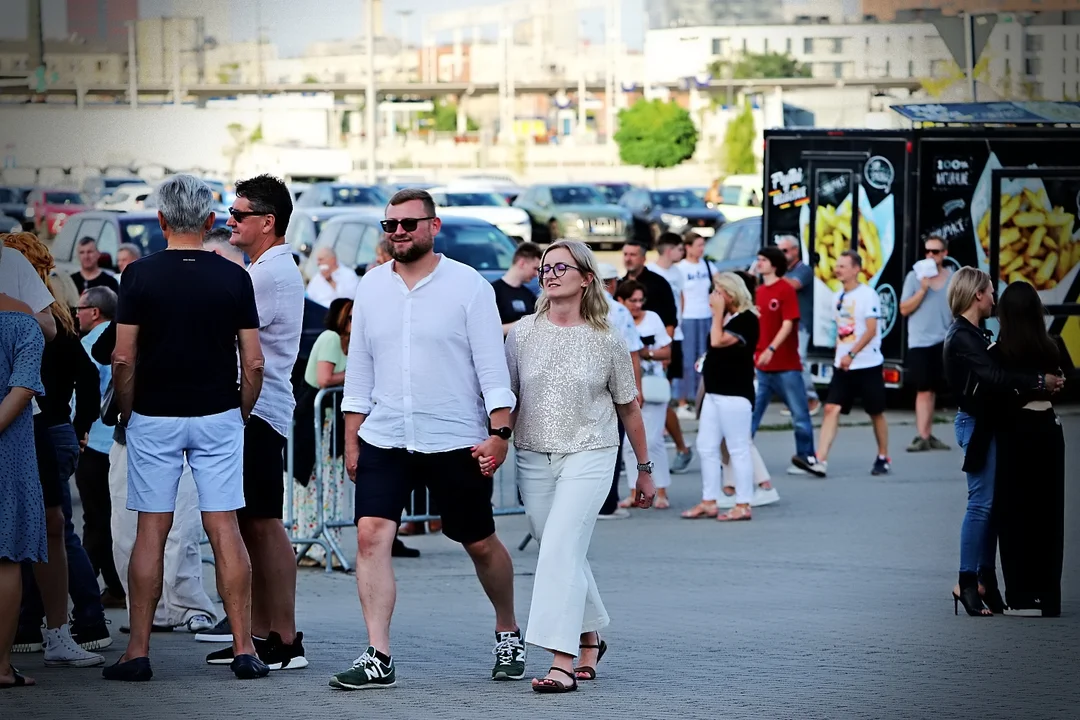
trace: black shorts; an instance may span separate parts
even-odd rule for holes
[[[63,493],[59,471],[59,466],[55,449],[48,426],[44,420],[39,420],[43,415],[36,415],[33,421],[35,449],[40,483],[42,488],[45,509],[61,506],[63,502]]]
[[[355,520],[365,517],[376,517],[399,522],[413,489],[428,488],[441,517],[443,533],[450,539],[463,544],[475,543],[493,535],[495,530],[492,506],[493,478],[485,476],[468,448],[429,454],[408,451],[401,448],[383,449],[361,441],[356,476],[355,503]]]
[[[287,440],[262,418],[251,415],[244,430],[243,472],[245,507],[237,511],[239,517],[283,519],[285,461],[284,456]]]
[[[828,389],[826,404],[840,405],[842,414],[849,414],[857,397],[861,398],[863,409],[871,416],[882,414],[886,408],[885,382],[882,372],[883,367],[879,365],[874,367],[844,371],[834,367],[833,376]]]
[[[943,392],[945,388],[943,354],[945,344],[941,343],[930,347],[908,348],[907,363],[908,377],[911,384],[917,392],[933,391],[938,392]]]
[[[671,344],[671,358],[667,370],[667,379],[672,380],[681,379],[683,375],[683,365],[682,340],[673,340]]]

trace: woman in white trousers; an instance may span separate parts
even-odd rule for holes
[[[710,299],[713,315],[708,348],[702,370],[705,391],[698,428],[697,447],[702,465],[703,492],[715,494],[721,488],[721,442],[725,442],[729,452],[735,487],[735,506],[716,517],[719,521],[751,520],[751,503],[755,492],[751,431],[753,403],[755,397],[753,352],[758,338],[759,326],[752,298],[743,280],[733,273],[721,273],[715,277]]]
[[[548,694],[576,690],[578,681],[595,679],[597,664],[607,647],[597,632],[610,624],[586,557],[598,513],[610,489],[610,480],[619,445],[616,415],[621,419],[639,463],[635,496],[639,507],[649,507],[655,491],[630,354],[618,333],[607,325],[608,306],[597,274],[596,259],[585,244],[574,241],[559,241],[547,247],[540,265],[541,292],[534,315],[521,319],[507,336],[506,351],[512,386],[519,402],[514,416],[516,457],[519,487],[531,528],[540,545],[525,642],[551,651],[555,658],[546,677],[532,680],[532,690]]]

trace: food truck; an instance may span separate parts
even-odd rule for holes
[[[862,280],[875,289],[881,299],[884,373],[888,386],[902,387],[905,375],[906,325],[898,310],[905,276],[922,256],[923,241],[932,234],[948,241],[949,262],[955,266],[972,265],[988,271],[1000,290],[1018,279],[1034,284],[1047,308],[1050,333],[1062,336],[1074,366],[1080,365],[1080,278],[1080,103],[1004,103],[899,105],[892,108],[914,124],[907,130],[784,129],[765,131],[763,243],[772,244],[784,236],[800,241],[804,262],[814,267],[813,318],[802,319],[812,331],[808,359],[816,382],[825,384],[831,378],[835,339],[832,305],[839,283],[832,274],[836,259],[843,250],[858,250],[863,262]]]

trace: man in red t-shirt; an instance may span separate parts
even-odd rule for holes
[[[796,453],[791,460],[793,465],[803,471],[817,474],[813,432],[802,373],[802,364],[798,349],[798,326],[800,315],[797,296],[792,284],[780,281],[787,268],[787,261],[782,251],[774,246],[761,248],[757,260],[757,268],[762,280],[756,291],[756,304],[759,314],[760,332],[755,354],[757,389],[753,414],[752,431],[755,435],[773,394],[779,395],[790,409],[796,439]]]

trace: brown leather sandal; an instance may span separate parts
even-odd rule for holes
[[[573,680],[572,684],[567,685],[553,679],[547,678],[540,679],[531,687],[535,692],[552,694],[576,691],[579,687],[575,675],[570,672],[558,667],[552,666],[549,671],[558,671],[565,674]]]
[[[575,668],[575,675],[578,676],[585,675],[576,679],[593,681],[597,676],[595,667],[587,666],[580,666]],[[597,649],[598,651],[596,663],[598,664],[606,653],[608,648],[607,643],[601,638],[598,645],[580,645],[580,649]]]
[[[681,517],[686,519],[716,518],[719,511],[715,504],[707,505],[704,501],[696,505],[692,508],[681,513]]]

